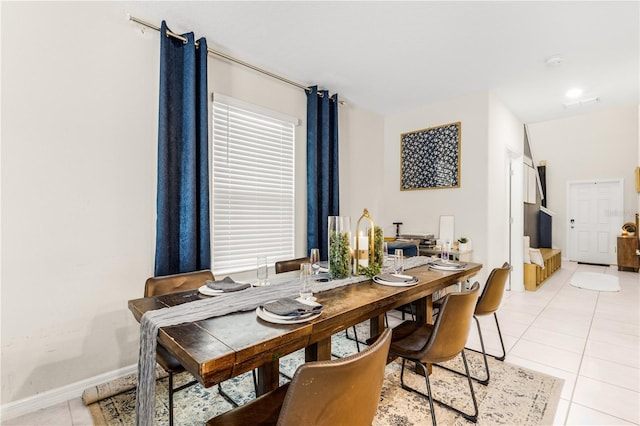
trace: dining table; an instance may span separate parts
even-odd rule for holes
[[[429,266],[428,260],[418,266],[405,270],[404,274],[416,277],[417,283],[409,286],[382,285],[364,277],[362,281],[354,282],[313,294],[323,308],[321,315],[306,321],[291,323],[275,323],[263,320],[256,310],[243,311],[170,326],[165,326],[158,329],[157,341],[169,352],[205,387],[209,387],[244,373],[257,369],[257,394],[261,395],[279,386],[279,359],[304,348],[306,361],[331,360],[331,336],[357,324],[369,320],[370,334],[374,336],[380,333],[384,327],[384,313],[411,302],[415,305],[416,321],[429,324],[432,320],[432,296],[437,292],[474,276],[483,266],[478,263],[464,263],[459,270],[435,270]],[[196,290],[130,300],[127,306],[139,322],[145,312],[189,303],[209,297]]]

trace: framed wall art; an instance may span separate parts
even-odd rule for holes
[[[400,146],[401,150],[401,190],[435,189],[440,188],[455,188],[460,187],[460,158],[461,122],[457,122],[401,134]]]

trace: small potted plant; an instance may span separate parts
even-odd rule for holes
[[[462,252],[469,250],[468,241],[469,240],[465,237],[462,237],[458,239],[458,249],[461,253]]]

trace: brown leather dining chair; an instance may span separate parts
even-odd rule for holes
[[[197,289],[204,284],[206,280],[214,280],[214,274],[209,270],[202,270],[193,272],[183,273],[149,278],[146,280],[144,296],[151,297]],[[185,369],[176,358],[171,355],[159,342],[156,351],[156,361],[169,374],[169,383],[168,387],[169,399],[168,403],[169,417],[169,424],[173,426],[173,397],[175,392],[185,389],[196,384],[196,380],[191,381],[178,387],[174,388],[174,376],[179,373],[185,371]],[[219,383],[218,390],[220,395],[233,405],[238,406],[223,390]]]
[[[275,272],[276,274],[288,272],[293,271],[300,270],[300,265],[303,263],[310,263],[310,257],[304,257],[300,258],[275,262]]]
[[[433,426],[437,425],[434,409],[434,401],[443,406],[452,410],[473,422],[477,421],[478,407],[464,350],[479,290],[479,285],[477,281],[468,292],[450,293],[445,296],[438,316],[433,324],[421,324],[415,321],[406,321],[394,328],[390,350],[390,355],[402,357],[401,382],[402,388],[416,393],[428,399]],[[471,414],[466,413],[448,404],[433,398],[428,371],[425,364],[443,362],[454,358],[460,354],[462,358],[475,411]],[[415,362],[416,366],[420,366],[426,381],[426,394],[405,384],[404,378],[406,360]]]
[[[480,295],[476,304],[473,317],[475,321],[481,346],[481,351],[477,351],[469,348],[464,348],[475,352],[482,353],[484,361],[486,376],[484,379],[471,377],[480,384],[487,385],[490,379],[490,375],[486,350],[480,324],[478,317],[493,314],[503,354],[499,356],[488,354],[499,361],[504,361],[506,354],[504,343],[499,324],[497,315],[497,311],[501,304],[509,274],[512,268],[507,261],[500,267],[492,270]],[[459,374],[463,373],[441,365],[440,367]],[[434,308],[438,308],[440,303],[434,302]]]
[[[269,392],[248,403],[209,420],[207,426],[279,425],[288,426],[312,425],[317,426],[354,425],[371,425],[376,412],[382,387],[391,334],[390,330],[386,329],[374,344],[367,349],[348,357],[327,361],[308,362],[298,367],[290,383]]]
[[[478,317],[493,314],[502,350],[502,355],[498,356],[494,355],[489,355],[500,361],[504,361],[506,354],[504,343],[499,324],[497,315],[497,311],[501,304],[505,289],[508,277],[512,268],[508,262],[505,262],[502,267],[493,269],[488,278],[485,286],[478,300],[474,313],[474,317],[479,335],[484,362],[486,370],[486,379],[477,381],[483,384],[488,384],[490,376],[485,347],[481,329]]]

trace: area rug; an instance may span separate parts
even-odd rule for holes
[[[575,287],[589,290],[600,291],[615,292],[620,291],[620,287],[618,277],[614,275],[591,272],[575,272],[570,279],[570,284]]]
[[[490,358],[491,380],[488,387],[473,383],[480,411],[478,421],[479,425],[531,425],[552,424],[563,383],[562,379],[531,371],[521,367],[496,361]],[[401,363],[397,360],[387,366],[379,407],[373,424],[377,426],[390,425],[405,426],[430,424],[430,412],[425,398],[401,389],[399,381]],[[217,386],[205,390],[199,384],[178,392],[174,396],[174,414],[177,425],[202,425],[210,418],[232,408],[230,404],[218,394]],[[135,425],[135,388],[88,405],[96,425]],[[435,367],[432,376],[432,389],[436,397],[466,411],[473,410],[466,378]],[[243,404],[255,398],[252,377],[250,372],[222,383],[225,391],[239,404]],[[155,425],[168,425],[167,390],[167,378],[157,380]],[[436,416],[440,424],[453,425],[473,424],[451,411],[436,405]],[[302,350],[281,359],[281,371],[290,376],[305,358]],[[342,355],[353,351],[355,343],[340,332],[333,341],[333,352]],[[469,363],[474,375],[482,375],[482,355],[467,351]],[[411,372],[404,375],[407,383],[424,391],[425,387],[424,378]],[[447,365],[454,368],[461,368],[461,360],[452,360]],[[186,373],[179,376],[178,381],[188,381],[191,377]],[[365,335],[366,330],[359,330],[359,337]],[[287,380],[283,375],[280,381],[284,384]]]
[[[82,396],[82,400],[85,405],[89,405],[101,400],[136,388],[137,384],[137,373],[132,373],[99,385],[93,386],[84,390]],[[156,367],[156,379],[160,379],[168,377],[168,373],[158,365]]]

